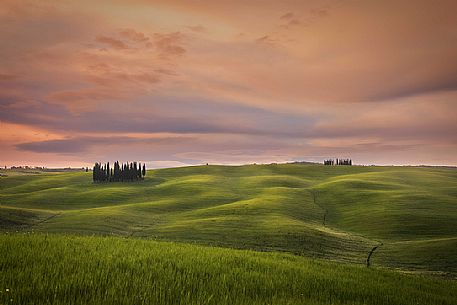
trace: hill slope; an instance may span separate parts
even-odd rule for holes
[[[284,251],[302,255],[364,264],[368,253],[374,246],[382,244],[372,257],[373,264],[406,269],[457,274],[457,226],[457,170],[447,168],[328,166],[293,164],[279,165],[255,165],[234,167],[220,166],[202,166],[149,171],[145,181],[134,183],[92,184],[90,173],[43,173],[32,175],[15,175],[8,172],[9,176],[0,178],[0,223],[4,232],[19,229],[52,232],[132,236],[270,251]]]

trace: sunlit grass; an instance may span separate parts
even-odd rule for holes
[[[371,258],[374,265],[414,270],[456,274],[455,250],[457,246],[457,170],[448,168],[329,166],[289,164],[285,165],[205,166],[177,168],[149,171],[144,181],[132,183],[110,183],[92,184],[91,173],[48,173],[11,175],[0,178],[0,231],[37,231],[46,232],[128,236],[266,251],[282,251],[309,257],[327,258],[334,261],[364,264],[368,253],[374,245],[383,244]],[[447,237],[447,242],[437,243],[432,241]],[[413,243],[425,240],[431,242]]]
[[[86,237],[34,234],[0,235],[0,304],[199,304],[382,304],[454,304],[457,297],[457,282],[407,275],[390,271],[365,268],[361,266],[332,263],[319,260],[313,260],[287,254],[267,253],[207,247],[178,243],[160,242],[112,237]]]

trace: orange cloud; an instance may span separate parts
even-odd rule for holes
[[[127,44],[122,41],[121,40],[106,36],[97,36],[96,39],[96,41],[109,46],[115,49],[127,49],[129,48]]]
[[[121,36],[126,38],[134,42],[141,43],[145,43],[149,41],[149,37],[145,36],[145,34],[140,32],[135,31],[134,29],[128,28],[127,29],[123,29],[119,31],[119,33]]]
[[[164,56],[176,56],[183,55],[186,51],[182,45],[184,37],[183,33],[177,32],[172,33],[155,33],[154,35],[155,45],[160,52]]]

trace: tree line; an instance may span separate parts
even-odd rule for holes
[[[107,164],[95,163],[93,170],[93,182],[122,182],[135,181],[142,180],[146,174],[146,169],[145,164],[141,165],[141,163],[134,162],[121,164],[117,160],[111,168],[109,162],[105,163]]]
[[[352,160],[350,159],[340,159],[336,158],[335,160],[332,159],[324,160],[324,165],[352,165]]]

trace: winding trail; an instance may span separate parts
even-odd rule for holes
[[[63,213],[61,212],[54,214],[39,221],[34,223],[27,224],[21,228],[18,229],[20,230],[25,230],[32,229],[37,226],[46,222],[56,217],[61,215]]]
[[[126,236],[129,238],[134,237],[134,234],[140,233],[140,232],[144,231],[144,227],[143,229],[133,230]]]
[[[366,263],[367,268],[371,267],[370,266],[370,259],[373,254],[379,247],[383,245],[383,244],[381,241],[377,246],[373,247],[369,253],[367,258]]]
[[[323,220],[323,226],[326,226],[326,218],[328,214],[328,210],[323,208],[323,207],[318,204],[317,203],[317,192],[313,190],[309,191],[311,192],[313,199],[313,203],[317,206],[324,211]]]
[[[61,215],[62,213],[60,212],[55,214],[54,214],[40,221],[33,224],[30,225],[32,226],[37,226],[54,218]]]
[[[328,213],[328,211],[326,208],[325,211],[323,219],[323,226],[326,226],[326,217]]]
[[[326,226],[326,220],[328,213],[328,209],[324,209],[322,206],[317,203],[317,195],[318,193],[314,190],[310,190],[310,192],[313,198],[313,203],[321,209],[324,210],[323,220],[322,225],[325,226]],[[379,247],[383,246],[383,242],[379,241],[378,240],[378,245],[377,245],[372,248],[368,254],[366,261],[366,265],[368,269],[369,268],[371,264],[370,260],[375,251],[379,249]]]

